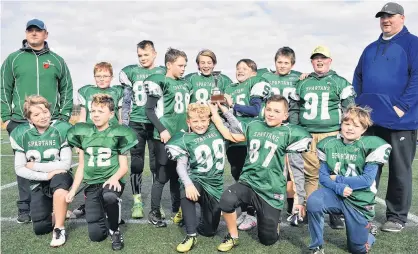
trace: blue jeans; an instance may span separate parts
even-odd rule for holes
[[[352,253],[367,253],[370,248],[375,242],[375,237],[369,233],[370,224],[369,223],[365,216],[343,201],[343,197],[336,194],[333,190],[326,188],[321,188],[312,193],[307,200],[307,210],[309,226],[309,230],[311,238],[310,248],[312,249],[319,246],[322,246],[324,242],[323,237],[324,229],[324,216],[326,213],[339,214],[343,214],[345,218],[348,250]]]

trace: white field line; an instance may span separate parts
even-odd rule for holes
[[[14,155],[12,154],[1,154],[0,156],[3,157],[14,157]],[[72,155],[73,158],[77,158],[80,156],[76,155]],[[145,158],[147,158],[150,156],[146,155],[145,154]],[[129,158],[132,156],[128,155]]]
[[[0,187],[0,190],[3,190],[14,186],[17,185],[17,182],[11,182],[13,183],[6,184]],[[76,166],[80,163],[75,163],[71,165],[71,168]]]
[[[418,224],[418,216],[415,215],[411,213],[408,213],[408,219],[413,222],[417,224]],[[385,207],[386,207],[386,205],[385,200],[382,199],[378,197],[375,198],[375,199],[377,203]]]

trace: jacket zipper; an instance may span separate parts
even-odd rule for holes
[[[40,95],[39,82],[39,60],[37,55],[35,53],[36,58],[36,62],[37,68],[36,66],[37,72],[37,95]]]

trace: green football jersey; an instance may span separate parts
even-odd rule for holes
[[[180,131],[186,131],[188,128],[186,121],[187,113],[186,113],[190,98],[191,84],[184,79],[180,79],[176,80],[161,74],[154,74],[147,78],[144,82],[147,94],[150,96],[158,98],[157,105],[155,111],[157,116],[166,129],[168,130],[171,136]],[[161,139],[158,130],[154,127],[154,139]]]
[[[191,83],[192,87],[191,95],[190,99],[190,103],[198,102],[206,102],[209,100],[212,93],[212,89],[215,87],[215,83],[213,75],[205,76],[199,72],[195,72],[197,73],[192,73],[185,76],[185,79]],[[221,74],[220,73],[217,84],[220,91],[224,92],[225,87],[226,87],[232,83],[231,79],[225,75]]]
[[[392,147],[382,139],[374,136],[363,136],[358,140],[350,144],[345,144],[341,135],[326,137],[317,144],[317,152],[319,160],[325,162],[328,166],[330,170],[330,174],[340,175],[346,177],[361,176],[363,173],[364,168],[367,163],[382,164],[387,163]],[[375,196],[377,192],[376,185],[375,180],[370,188],[355,190],[352,193],[349,197],[343,199],[344,202],[350,205],[363,214],[368,220],[372,220],[375,214],[374,206],[375,202]]]
[[[84,152],[84,174],[83,181],[88,184],[94,184],[103,183],[115,174],[119,169],[119,161],[118,156],[127,152],[138,143],[136,135],[131,128],[123,125],[111,125],[105,130],[99,132],[94,124],[84,123],[77,123],[69,130],[67,138],[70,145],[82,149]],[[123,178],[119,181],[126,182]]]
[[[297,71],[292,70],[286,75],[278,75],[273,71],[266,69],[262,69],[258,71],[258,75],[266,79],[271,86],[271,92],[270,96],[273,95],[281,95],[285,97],[289,102],[289,97],[292,96],[294,97],[296,93],[296,84],[299,80],[301,73]],[[264,118],[264,114],[265,102],[263,102],[262,108],[260,112],[260,118]]]
[[[69,146],[67,140],[67,133],[71,126],[68,122],[58,120],[54,120],[49,127],[44,133],[40,134],[34,125],[27,123],[18,125],[10,134],[10,141],[12,149],[16,152],[24,153],[28,161],[33,160],[36,162],[45,163],[60,160],[60,152],[62,148]],[[36,181],[31,181],[31,185],[39,182]]]
[[[153,74],[166,74],[166,68],[161,66],[150,69],[143,68],[139,65],[128,65],[122,69],[119,75],[119,79],[121,84],[125,86],[129,86],[133,90],[132,97],[132,107],[131,112],[129,116],[130,121],[144,123],[150,123],[147,117],[145,112],[145,108],[147,97],[143,83],[146,78]]]
[[[166,146],[166,150],[170,159],[175,160],[182,156],[188,157],[189,163],[188,173],[191,180],[200,183],[207,193],[216,198],[219,202],[223,191],[223,175],[225,163],[225,143],[223,137],[214,125],[210,123],[208,130],[203,134],[197,134],[193,132],[189,133],[177,133],[174,137],[170,139]]]
[[[115,116],[109,121],[113,124],[118,124],[119,117],[118,110],[122,107],[123,97],[123,87],[119,85],[112,86],[103,90],[95,85],[86,85],[79,89],[78,92],[79,101],[82,107],[86,108],[86,123],[93,123],[90,114],[92,101],[94,95],[101,93],[109,95],[113,98],[115,105]]]
[[[312,73],[304,80],[297,83],[296,88],[296,97],[291,99],[298,101],[300,105],[299,120],[300,125],[304,127],[311,133],[325,133],[339,130],[342,116],[342,101],[345,100],[349,103],[354,102],[355,92],[352,85],[347,80],[340,76],[334,71],[329,71],[325,76],[319,76],[315,73]]]
[[[282,209],[284,204],[284,200],[286,193],[286,185],[287,179],[285,169],[285,154],[295,152],[303,152],[308,150],[310,143],[312,139],[310,134],[303,128],[299,126],[290,124],[283,124],[277,127],[269,127],[264,121],[256,120],[248,124],[242,124],[245,136],[247,140],[247,155],[239,181],[246,183],[262,198],[273,207],[277,209]]]

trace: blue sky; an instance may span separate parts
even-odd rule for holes
[[[157,64],[163,65],[164,54],[168,47],[174,47],[185,51],[190,59],[185,73],[196,72],[195,56],[203,48],[212,49],[218,56],[218,68],[234,80],[235,74],[235,63],[242,58],[252,58],[260,68],[273,66],[273,57],[278,48],[285,46],[291,46],[296,52],[296,61],[295,69],[304,72],[313,71],[309,60],[310,52],[318,45],[323,44],[330,48],[333,60],[333,69],[351,82],[354,69],[361,53],[366,46],[380,35],[379,20],[373,17],[387,1],[368,1],[364,2],[342,1],[276,1],[272,2],[230,1],[209,1],[177,2],[147,1],[133,2],[100,1],[85,2],[77,1],[67,2],[37,1],[23,2],[13,1],[1,2],[1,61],[3,62],[7,55],[19,48],[24,37],[25,25],[28,20],[37,17],[46,23],[49,33],[48,43],[53,50],[64,58],[70,69],[75,91],[82,86],[93,82],[93,67],[96,62],[107,61],[113,63],[115,75],[114,84],[118,83],[117,75],[124,66],[137,63],[136,52],[136,44],[143,39],[149,39],[154,41],[158,53]],[[406,25],[412,34],[418,34],[418,2],[398,1],[405,7]]]

